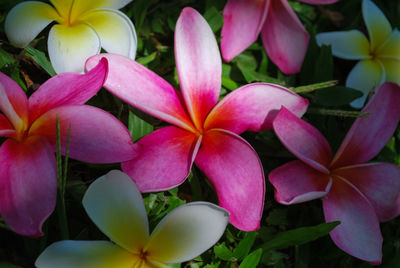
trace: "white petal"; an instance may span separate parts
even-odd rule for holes
[[[386,76],[385,82],[392,82],[396,83],[400,85],[400,59],[380,59],[384,67],[385,72]]]
[[[86,211],[95,224],[113,241],[118,245],[133,253],[139,253],[140,249],[144,247],[148,240],[148,222],[143,200],[140,193],[132,179],[123,172],[117,170],[113,170],[101,177],[90,185],[83,199],[83,204]]]
[[[390,58],[400,60],[400,32],[396,29],[395,28],[389,37],[385,42],[378,50],[376,54],[378,58]]]

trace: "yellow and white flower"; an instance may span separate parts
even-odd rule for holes
[[[131,20],[124,14],[118,10],[133,0],[50,0],[53,6],[42,2],[34,1],[29,1],[23,2],[15,6],[8,14],[5,23],[5,31],[7,36],[11,43],[17,47],[25,47],[46,27],[53,21],[59,23],[51,27],[48,39],[48,49],[50,60],[56,72],[60,73],[69,71],[74,72],[83,72],[86,59],[94,55],[99,53],[102,47],[108,52],[126,56],[133,59],[135,57],[137,45],[137,39],[135,29]]]

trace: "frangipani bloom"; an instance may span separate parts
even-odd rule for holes
[[[43,84],[28,100],[23,90],[11,79],[0,72],[0,137],[9,138],[0,146],[0,215],[5,218],[5,222],[16,232],[22,235],[42,236],[41,226],[54,209],[56,201],[57,184],[55,150],[56,152],[56,118],[59,118],[61,137],[62,151],[65,151],[69,127],[71,130],[70,134],[69,157],[92,163],[108,163],[126,161],[136,156],[134,144],[126,127],[110,114],[97,108],[83,104],[95,94],[102,86],[107,74],[107,60],[102,60],[99,65],[85,75],[72,73],[66,73],[55,76]]]
[[[382,238],[379,226],[379,221],[387,221],[399,215],[399,202],[395,202],[400,194],[400,167],[394,164],[386,163],[366,163],[380,152],[394,132],[400,117],[400,87],[392,83],[384,83],[377,91],[375,95],[362,111],[370,114],[367,118],[358,118],[353,124],[336,153],[333,157],[328,143],[319,131],[284,108],[279,113],[273,123],[274,130],[281,141],[290,151],[300,159],[286,164],[272,171],[268,177],[275,188],[275,199],[282,204],[293,204],[323,197],[323,206],[326,222],[338,221],[342,223],[329,234],[337,246],[349,254],[377,265],[381,262],[381,256]]]
[[[228,95],[217,104],[221,85],[221,60],[216,40],[211,29],[203,17],[192,8],[184,8],[175,27],[175,55],[178,74],[182,92],[177,91],[167,82],[141,65],[122,56],[108,54],[91,57],[87,63],[88,70],[96,65],[101,57],[109,59],[110,71],[104,86],[121,99],[151,115],[173,124],[155,131],[139,140],[140,154],[137,158],[122,164],[122,168],[136,183],[142,192],[160,191],[172,188],[184,182],[190,172],[193,161],[204,172],[216,190],[220,205],[231,213],[230,222],[239,229],[249,231],[258,229],[264,204],[265,185],[264,174],[259,158],[254,150],[239,134],[247,130],[255,131],[272,128],[272,119],[283,104],[299,116],[305,112],[308,104],[307,100],[280,86],[259,83],[246,85]]]
[[[179,263],[193,259],[215,244],[223,234],[228,222],[229,214],[226,210],[207,202],[194,202],[183,205],[170,212],[155,228],[149,236],[148,221],[142,197],[134,182],[127,175],[120,171],[114,170],[98,179],[90,185],[83,199],[83,205],[89,216],[104,234],[105,234],[113,241],[60,241],[49,246],[38,258],[35,264],[39,268],[108,268],[112,267],[121,268],[169,267],[166,263]]]
[[[222,35],[221,44],[222,56],[224,60],[228,62],[243,51],[257,39],[260,31],[265,49],[269,57],[279,68],[283,72],[287,74],[291,74],[299,72],[307,49],[309,39],[309,35],[295,13],[292,9],[287,0],[228,0],[223,12],[224,22],[221,34]],[[310,4],[331,4],[339,0],[298,0]]]
[[[332,45],[332,54],[343,59],[356,60],[360,60],[354,67],[349,74],[346,81],[346,86],[357,89],[363,92],[363,96],[353,101],[351,105],[356,108],[361,108],[364,104],[369,92],[386,81],[400,84],[400,32],[396,29],[392,29],[390,24],[382,12],[371,0],[363,0],[362,5],[362,12],[370,40],[369,42],[364,34],[357,30],[343,31],[317,34],[316,38],[319,45]]]
[[[5,31],[10,42],[14,45],[21,48],[26,46],[48,25],[53,21],[59,23],[51,27],[48,40],[48,51],[51,63],[57,73],[68,72],[84,72],[85,61],[91,56],[99,53],[102,48],[109,52],[123,55],[134,59],[136,53],[137,41],[135,29],[130,19],[124,14],[117,10],[128,4],[132,0],[50,0],[53,6],[42,2],[34,1],[29,1],[23,2],[14,7],[9,13],[5,22]]]

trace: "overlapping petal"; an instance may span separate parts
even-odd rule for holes
[[[4,115],[0,114],[0,137],[9,137],[15,135],[15,131],[13,127]]]
[[[118,9],[122,8],[129,3],[133,1],[131,0],[99,0],[95,1],[79,0],[74,0],[73,3],[71,11],[71,16],[72,18],[76,18],[90,10],[101,8],[105,8]],[[53,0],[52,3],[54,4],[58,2],[62,2],[62,0]]]
[[[25,93],[17,83],[9,77],[4,74],[0,72],[0,102],[2,102],[1,106],[5,105],[6,98],[12,106],[13,111],[14,110],[18,117],[24,120],[28,120],[28,101]],[[3,113],[8,116],[7,111],[3,110],[4,108],[0,108]],[[11,117],[7,117],[10,119],[11,121]],[[6,109],[11,109],[10,107]]]
[[[400,85],[400,58],[396,59],[390,58],[381,58],[380,61],[384,67],[385,71],[386,80],[385,81],[389,82],[393,82]]]
[[[394,29],[391,34],[387,40],[385,40],[385,43],[380,46],[377,51],[377,55],[379,55],[379,58],[390,58],[400,60],[400,32],[396,29]]]
[[[23,129],[24,125],[24,121],[22,119],[16,112],[8,96],[2,85],[0,83],[0,111],[2,111],[7,117],[8,118],[15,129],[19,130]]]

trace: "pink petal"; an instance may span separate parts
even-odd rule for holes
[[[87,73],[86,74],[68,73],[63,73],[49,79],[35,92],[30,96],[29,100],[30,122],[32,122],[46,112],[56,107],[64,105],[70,105],[83,104],[95,95],[102,87],[106,78],[108,70],[108,64],[106,59],[102,59],[97,66]]]
[[[6,117],[1,114],[0,115],[0,137],[14,137],[14,136],[16,133],[13,127],[9,122]]]
[[[321,173],[303,163],[302,161],[296,160],[285,164],[271,171],[268,178],[275,189],[275,198],[277,202],[287,205],[304,202],[323,197],[329,192],[332,182],[329,175]]]
[[[328,195],[323,201],[324,214],[327,222],[336,221],[341,221],[340,225],[330,232],[331,237],[337,246],[348,254],[376,265],[380,264],[382,255],[381,249],[382,245],[382,238],[378,219],[373,207],[366,197],[352,185],[338,177],[335,177],[332,187]]]
[[[265,182],[263,169],[257,154],[251,146],[246,141],[236,134],[220,129],[213,129],[205,133],[201,146],[195,161],[196,165],[204,172],[214,187],[217,194],[220,206],[228,210],[231,214],[229,221],[233,225],[240,230],[249,231],[257,230],[260,226],[260,221],[264,205],[265,187]]]
[[[17,142],[10,139],[5,141],[0,148],[0,215],[5,218],[6,224],[10,226],[17,234],[37,237],[43,235],[41,229],[44,222],[54,209],[56,202],[57,183],[56,170],[56,163],[54,155],[48,143],[41,138],[37,137],[31,137],[22,142]]]
[[[288,110],[284,106],[280,111],[273,122],[274,131],[284,146],[306,164],[315,169],[326,174],[329,174],[328,166],[331,160],[332,155],[330,146],[325,138],[318,130],[308,123],[302,120]]]
[[[179,17],[175,29],[175,54],[177,70],[182,93],[188,111],[195,125],[198,129],[202,128],[203,121],[213,106],[217,103],[221,86],[221,76],[222,68],[220,55],[217,43],[213,33],[206,20],[195,10],[191,8],[184,8]]]
[[[184,182],[190,172],[191,167],[200,145],[201,139],[192,133],[182,129],[170,126],[155,131],[147,135],[138,141],[139,149],[138,157],[130,161],[122,163],[122,170],[130,176],[136,183],[141,192],[163,191],[177,186]]]
[[[69,156],[75,159],[91,163],[109,163],[126,161],[135,157],[137,153],[137,148],[133,143],[128,130],[120,121],[110,114],[102,110],[95,107],[84,105],[72,105],[68,106],[62,106],[51,110],[44,114],[35,121],[32,126],[29,133],[31,135],[41,135],[48,139],[55,150],[56,142],[56,117],[58,116],[60,124],[61,140],[64,153],[67,139],[69,125],[71,129],[69,151]]]
[[[89,70],[98,64],[101,58],[107,58],[109,65],[109,72],[104,87],[117,97],[137,108],[153,116],[170,123],[189,130],[193,130],[193,126],[182,105],[183,101],[180,92],[176,91],[171,85],[155,73],[134,61],[123,56],[112,54],[101,54],[90,57],[86,63],[86,69]]]
[[[279,68],[283,72],[287,74],[291,74],[299,72],[307,49],[309,38],[308,34],[292,9],[287,0],[282,0],[278,1],[272,0],[266,21],[262,30],[262,37],[265,48],[270,58]]]
[[[297,1],[302,2],[315,5],[325,5],[334,3],[340,1],[338,0],[299,0]]]
[[[358,118],[353,124],[338,150],[331,165],[335,167],[363,163],[375,157],[387,143],[393,134],[400,118],[400,87],[393,83],[385,83],[377,89],[376,93],[362,111],[370,114],[365,118]]]
[[[223,13],[224,23],[221,34],[222,37],[221,42],[221,48],[223,59],[228,62],[234,58],[237,55],[243,51],[251,44],[256,41],[267,15],[269,4],[269,0],[252,1],[244,0],[228,0],[228,1],[224,8]]]
[[[298,116],[302,116],[305,112],[308,105],[308,101],[300,96],[285,88],[277,85],[262,83],[256,83],[243,86],[229,94],[220,101],[210,113],[204,124],[204,129],[221,128],[239,134],[247,130],[254,131],[267,130],[272,129],[272,122],[282,105],[289,109]]]
[[[397,211],[397,198],[400,193],[400,168],[396,165],[388,163],[370,163],[368,164],[363,164],[341,168],[334,171],[334,173],[344,178],[349,181],[361,191],[368,199],[375,209],[380,221],[387,221],[399,215]]]

